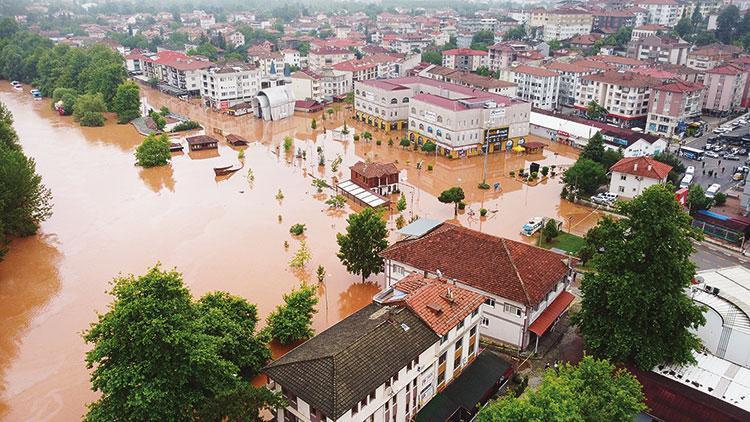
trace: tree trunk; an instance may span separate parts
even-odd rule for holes
[[[456,203],[458,202],[454,203],[454,218],[457,218],[457,211],[458,203]]]

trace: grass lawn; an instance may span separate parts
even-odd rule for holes
[[[548,249],[555,248],[563,250],[573,255],[577,255],[577,252],[584,246],[585,242],[583,238],[566,232],[560,232],[560,234],[550,242],[546,242],[544,238],[541,239],[541,246]]]

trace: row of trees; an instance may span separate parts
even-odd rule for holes
[[[9,237],[28,236],[37,232],[40,223],[51,216],[52,204],[52,196],[50,190],[43,185],[41,177],[36,173],[34,160],[24,154],[18,141],[18,136],[13,126],[13,116],[4,104],[0,103],[0,261],[5,254],[10,241]]]
[[[0,39],[0,77],[9,80],[18,80],[28,84],[33,84],[44,96],[53,97],[53,104],[62,100],[65,113],[74,115],[77,121],[86,126],[101,126],[104,122],[103,110],[117,112],[119,122],[125,122],[137,117],[140,99],[137,86],[133,83],[125,83],[126,75],[122,57],[116,52],[103,45],[96,45],[85,48],[75,48],[63,44],[53,45],[50,40],[35,34],[7,25],[7,18],[0,23],[0,27],[5,28]]]

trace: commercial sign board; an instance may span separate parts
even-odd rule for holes
[[[375,96],[372,92],[366,91],[363,93],[365,94],[365,98],[369,101],[375,101]]]
[[[494,109],[490,110],[490,114],[489,118],[492,120],[499,119],[501,119],[505,117],[505,106],[501,106]]]
[[[485,135],[485,141],[489,143],[494,143],[508,140],[509,136],[509,127],[502,127],[496,128],[486,130]]]
[[[435,122],[437,117],[436,113],[431,111],[425,111],[425,115],[424,116],[426,120],[433,122]]]

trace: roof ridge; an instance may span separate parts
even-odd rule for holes
[[[529,306],[532,302],[528,293],[526,289],[525,283],[518,270],[513,256],[508,248],[506,243],[506,239],[501,237],[500,239],[504,249],[508,255],[511,265],[519,281],[525,297]]]

